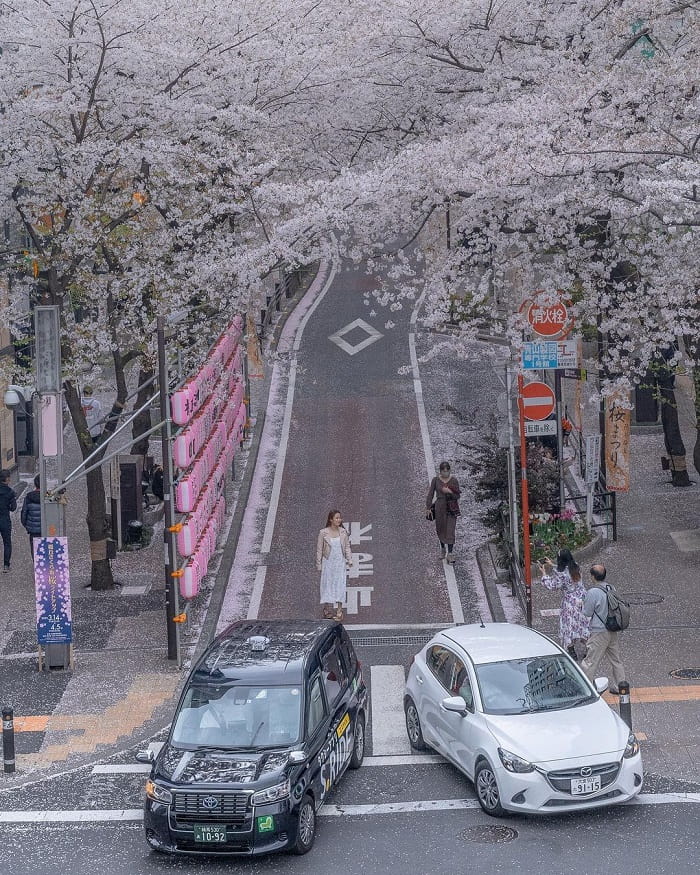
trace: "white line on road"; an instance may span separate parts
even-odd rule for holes
[[[394,630],[417,630],[421,629],[437,631],[455,626],[455,623],[403,623],[381,624],[352,624],[344,623],[344,629],[352,631],[360,631],[381,630],[385,631]]]
[[[260,607],[265,579],[267,566],[261,564],[257,570],[248,611],[247,618],[249,620],[257,619]]]
[[[151,770],[151,765],[145,764],[133,764],[99,764],[94,766],[91,771],[92,775],[102,774],[106,775],[123,774],[148,774]]]
[[[78,810],[51,810],[47,811],[35,810],[0,811],[0,823],[11,824],[34,823],[64,823],[141,821],[143,817],[142,809],[82,809]],[[393,803],[334,805],[324,805],[319,812],[319,816],[332,816],[375,815],[409,813],[422,813],[440,810],[461,810],[478,808],[477,800],[459,799],[448,800],[427,800]],[[666,793],[662,794],[642,794],[626,803],[622,806],[678,804],[700,804],[700,793]]]
[[[447,762],[442,756],[435,754],[410,754],[408,755],[392,755],[366,756],[363,761],[363,766],[374,767],[397,766],[419,765],[442,764],[447,764]]]
[[[371,714],[372,750],[374,755],[409,754],[411,750],[402,719],[396,719],[403,711],[403,692],[405,684],[405,673],[403,665],[375,665],[370,667],[371,689]]]
[[[269,503],[264,533],[260,550],[262,554],[269,553],[271,546],[279,500],[290,429],[297,367],[297,361],[296,354],[300,347],[301,341],[305,327],[309,319],[325,296],[335,277],[336,269],[334,264],[322,289],[301,321],[297,329],[294,341],[292,358],[290,363],[288,388],[281,436],[278,451],[272,490]]]

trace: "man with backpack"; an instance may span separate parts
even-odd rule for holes
[[[581,663],[581,667],[591,681],[594,681],[601,660],[607,656],[612,669],[613,681],[608,690],[615,695],[619,695],[619,684],[625,680],[626,676],[620,653],[619,634],[628,625],[629,619],[628,605],[620,599],[615,588],[606,583],[606,567],[602,564],[594,564],[590,570],[592,584],[587,590],[583,605],[584,614],[590,619],[590,637],[587,643],[587,654]]]

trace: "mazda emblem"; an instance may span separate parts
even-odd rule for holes
[[[203,807],[208,810],[213,810],[219,806],[219,799],[214,796],[206,796],[200,801]]]
[[[582,777],[587,777],[591,775],[592,773],[592,768],[590,767],[584,767],[580,769],[580,773]]]

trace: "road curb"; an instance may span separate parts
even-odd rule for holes
[[[492,561],[488,543],[483,545],[476,550],[476,560],[481,575],[482,583],[491,615],[491,622],[508,622],[499,595],[496,571]]]

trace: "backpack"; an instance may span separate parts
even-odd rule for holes
[[[628,628],[630,619],[630,607],[629,603],[623,600],[615,588],[610,584],[606,584],[595,587],[601,590],[606,594],[607,602],[607,616],[604,621],[596,611],[596,616],[604,623],[605,627],[608,631],[615,632],[622,631]]]

